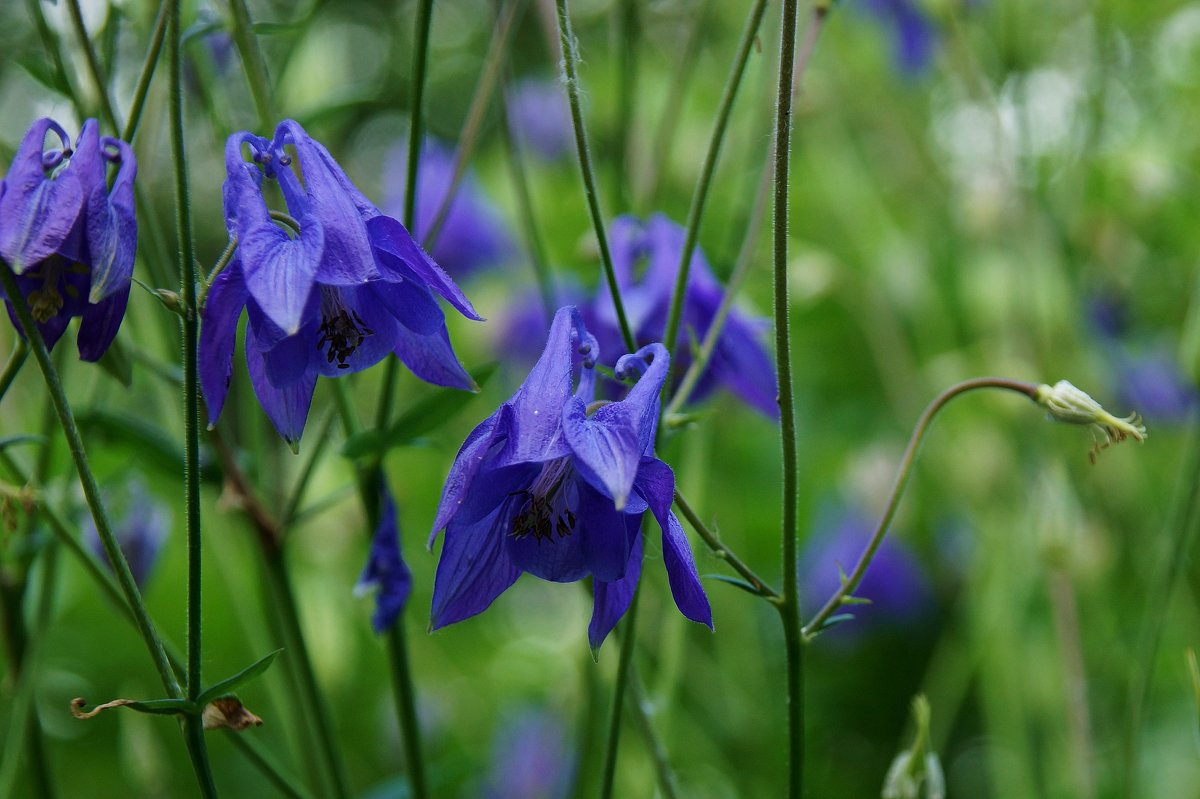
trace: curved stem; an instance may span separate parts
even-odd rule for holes
[[[1037,385],[1003,378],[987,377],[963,381],[943,391],[927,407],[916,424],[900,463],[890,496],[882,516],[852,572],[842,580],[841,586],[805,626],[803,631],[806,638],[814,636],[860,584],[894,517],[910,477],[919,447],[934,417],[948,403],[957,396],[978,389],[998,389],[1012,391],[1022,394],[1036,402]]]
[[[67,6],[76,35],[79,40],[79,45],[83,52],[96,89],[102,114],[106,122],[114,132],[120,131],[121,127],[117,119],[107,88],[107,80],[100,65],[99,58],[94,47],[83,18],[79,0],[67,0]]]
[[[753,49],[768,0],[756,0],[744,27],[732,68],[724,90],[703,165],[693,193],[688,215],[684,244],[681,252],[664,335],[664,346],[673,353],[677,337],[692,257],[696,247],[701,219],[713,175],[749,55]]]
[[[779,594],[761,578],[721,541],[718,535],[707,527],[696,512],[686,501],[677,489],[674,495],[674,503],[709,548],[725,561],[749,583],[754,587],[758,594],[774,601],[779,599]]]
[[[128,118],[120,137],[131,145],[138,128],[148,92],[159,59],[169,20],[170,0],[164,0],[160,6],[149,48],[145,57],[133,98]]]
[[[558,22],[566,85],[586,200],[596,236],[605,277],[614,306],[623,341],[628,351],[633,352],[638,348],[626,314],[614,268],[600,208],[586,130],[582,114],[577,68],[578,58],[577,43],[571,28],[566,0],[556,0]]]
[[[0,400],[2,400],[11,386],[27,359],[29,350],[25,338],[18,338],[8,362],[0,376]]]
[[[618,669],[614,685],[610,717],[602,776],[600,799],[610,799],[613,794],[625,688],[629,684],[632,667],[634,651],[636,647],[636,622],[641,586],[640,580],[624,620]]]
[[[466,172],[466,165],[474,150],[486,111],[494,93],[504,66],[516,21],[524,8],[524,0],[508,0],[503,12],[496,23],[485,59],[483,70],[474,93],[456,148],[451,179],[428,228],[421,232],[421,244],[429,252],[433,251],[453,203],[459,186]]]

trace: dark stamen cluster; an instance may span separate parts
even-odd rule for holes
[[[565,470],[559,464],[550,464],[529,490],[515,492],[513,496],[524,497],[520,510],[512,521],[511,535],[518,539],[531,535],[539,542],[552,539],[555,533],[561,539],[573,533],[577,517],[568,507],[561,492],[566,476]]]
[[[332,363],[336,357],[339,369],[349,368],[347,360],[363,342],[366,336],[373,335],[373,331],[368,327],[357,312],[340,307],[335,313],[323,315],[320,330],[321,335],[317,343],[318,350],[326,350],[328,362]]]

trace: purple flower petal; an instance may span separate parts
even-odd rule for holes
[[[452,521],[447,527],[442,551],[436,571],[432,603],[431,629],[436,630],[482,612],[520,577],[521,571],[511,561],[505,549],[505,532],[497,526],[503,524],[502,507],[472,525],[457,525]]]
[[[594,581],[593,611],[588,631],[589,642],[594,658],[607,636],[629,608],[636,590],[640,576],[643,554],[643,544],[640,535],[634,541],[623,577],[618,580],[606,582],[598,579]]]
[[[295,452],[298,448],[298,444],[304,428],[311,402],[317,375],[312,371],[288,387],[278,388],[270,383],[263,354],[259,351],[252,327],[248,325],[246,329],[245,352],[250,379],[261,406],[279,434]]]
[[[105,192],[103,180],[95,188],[87,202],[87,234],[92,263],[92,279],[88,302],[97,303],[123,289],[128,294],[132,275],[137,242],[137,227],[133,184],[137,171],[137,162],[131,147],[119,139],[107,137],[101,140],[101,147],[116,148],[119,169],[110,192]]]
[[[441,269],[419,246],[400,222],[388,216],[381,215],[371,219],[367,224],[369,234],[383,265],[398,272],[407,279],[415,278],[426,284],[440,295],[465,317],[477,321],[483,321],[470,302],[446,272]]]
[[[407,603],[412,589],[412,575],[402,556],[400,546],[396,507],[390,492],[385,488],[380,488],[380,519],[371,544],[368,560],[355,592],[376,588],[376,610],[372,617],[372,624],[376,633],[383,633],[394,624]]]
[[[215,278],[211,286],[203,309],[199,343],[199,374],[202,390],[208,410],[208,425],[215,425],[223,407],[232,376],[232,360],[235,347],[238,322],[248,296],[242,276],[240,259],[236,258]]]
[[[77,346],[80,357],[83,361],[94,362],[101,358],[114,340],[124,317],[129,296],[131,284],[126,276],[125,283],[96,304],[89,303],[84,309],[77,338]]]

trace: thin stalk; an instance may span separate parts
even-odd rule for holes
[[[414,30],[415,42],[413,60],[412,98],[410,109],[410,125],[407,156],[405,195],[403,225],[416,234],[415,227],[417,194],[420,154],[423,137],[423,102],[427,73],[427,57],[432,15],[433,0],[419,0]],[[376,416],[376,427],[382,430],[386,428],[391,413],[399,367],[399,359],[393,356],[387,359]]]
[[[101,110],[106,122],[114,132],[122,130],[118,121],[107,88],[107,81],[100,64],[99,58],[94,47],[83,18],[79,0],[67,0],[67,6],[73,26],[97,92]]]
[[[171,668],[162,645],[125,558],[116,541],[112,525],[102,499],[97,481],[93,473],[71,408],[42,336],[9,266],[0,262],[0,281],[27,339],[40,369],[78,474],[84,495],[106,554],[114,569],[119,587],[134,615],[139,632],[151,656],[164,687],[172,698],[181,698],[183,694]]]
[[[472,98],[455,153],[451,179],[427,230],[420,232],[422,246],[428,251],[432,252],[448,216],[462,179],[465,175],[467,163],[474,150],[484,117],[503,71],[517,20],[525,7],[524,0],[508,0],[494,28],[485,59],[484,66]]]
[[[391,665],[397,715],[402,734],[409,770],[410,781],[414,799],[425,799],[429,796],[425,778],[419,722],[415,710],[415,693],[403,627],[404,618],[402,613],[387,633],[388,654]],[[359,493],[372,530],[378,524],[379,495],[384,477],[380,463],[367,470],[356,470]],[[355,412],[345,382],[334,380],[335,396],[346,434],[352,436],[361,431],[361,425]]]
[[[540,296],[546,315],[546,321],[548,326],[556,311],[557,299],[544,247],[537,225],[523,154],[512,131],[508,107],[507,91],[502,91],[500,95],[504,120],[500,128],[508,157],[508,162],[517,199],[518,211],[524,233]]]
[[[1051,568],[1048,579],[1053,616],[1061,653],[1067,708],[1066,720],[1071,772],[1075,781],[1076,796],[1080,799],[1095,799],[1097,794],[1093,772],[1095,757],[1091,731],[1091,720],[1087,697],[1087,677],[1083,657],[1079,613],[1070,576],[1064,568]]]
[[[335,417],[332,412],[327,411],[320,423],[314,442],[309,448],[308,459],[302,468],[289,494],[279,521],[279,526],[282,534],[295,519],[305,492],[317,465],[329,440],[333,422]]]
[[[310,794],[293,785],[279,767],[271,759],[252,744],[241,734],[227,729],[227,737],[233,745],[249,762],[255,766],[282,795],[295,799],[311,799]]]
[[[967,392],[982,389],[997,389],[1017,392],[1036,402],[1037,385],[1003,378],[985,377],[963,381],[943,391],[928,405],[916,424],[900,463],[887,504],[878,524],[851,573],[843,579],[839,588],[805,626],[803,631],[806,638],[813,637],[859,586],[894,517],[910,477],[920,445],[934,418],[940,410],[953,399]]]
[[[59,42],[55,33],[48,23],[42,9],[42,0],[27,0],[26,5],[30,15],[33,19],[44,48],[50,56],[52,67],[67,96],[71,100],[80,118],[86,117],[86,113],[79,102],[78,95],[71,81],[63,59]]]
[[[773,151],[768,153],[736,263],[717,311],[704,337],[699,353],[689,367],[663,414],[668,419],[679,412],[690,398],[713,356],[721,333],[732,309],[737,293],[749,272],[772,183],[773,173],[771,167],[774,157]],[[793,101],[798,94],[825,20],[826,14],[814,17],[796,58],[792,84]]]
[[[773,286],[777,376],[779,385],[780,431],[782,458],[782,508],[781,521],[783,580],[782,600],[779,607],[785,637],[789,768],[789,799],[800,799],[803,793],[804,715],[803,680],[803,643],[799,609],[797,553],[798,542],[797,513],[798,489],[797,439],[790,352],[789,304],[787,278],[789,177],[792,104],[792,78],[795,59],[798,0],[783,0],[774,146]],[[818,4],[813,11],[815,22],[823,17],[826,9]]]
[[[186,150],[184,136],[180,0],[172,0],[169,29],[169,113],[175,181],[176,234],[178,242],[178,262],[181,279],[180,295],[186,310],[182,322],[182,343],[184,367],[183,397],[185,516],[188,559],[187,582],[187,628],[186,697],[194,702],[202,691],[202,569],[199,436],[201,428],[198,364],[199,315],[197,301],[197,275],[191,222]],[[202,795],[217,796],[204,738],[203,721],[199,715],[187,715],[181,720]]]
[[[634,111],[638,70],[637,66],[639,26],[637,0],[619,0],[615,7],[617,18],[617,97],[616,156],[613,160],[617,208],[627,208],[629,203],[630,145],[634,123]]]
[[[624,344],[630,353],[638,348],[626,314],[611,255],[600,208],[586,130],[582,114],[577,66],[579,58],[577,42],[571,28],[566,0],[556,0],[559,31],[566,85],[573,125],[585,195],[596,236],[605,277],[614,306]]]
[[[610,799],[613,795],[620,730],[625,688],[631,675],[635,645],[636,619],[641,586],[640,581],[622,624],[623,628],[620,657],[614,687],[602,775],[600,799]]]
[[[277,609],[284,627],[287,649],[297,670],[301,695],[298,699],[312,716],[320,754],[325,764],[331,784],[332,795],[341,799],[347,799],[351,796],[340,754],[335,741],[335,735],[328,706],[320,690],[307,645],[301,628],[295,594],[282,551],[264,552],[264,562]]]
[[[700,224],[712,179],[750,53],[753,49],[767,5],[767,0],[756,0],[746,21],[731,70],[725,86],[706,154],[692,197],[688,215],[684,244],[681,252],[664,335],[664,346],[673,353],[677,338],[692,258],[697,243]],[[788,64],[788,73],[790,90],[791,64]]]
[[[773,601],[778,601],[780,598],[778,593],[760,577],[723,543],[715,532],[711,531],[677,489],[674,496],[674,503],[708,547],[719,557],[724,560],[749,583],[754,587],[758,594]]]
[[[413,797],[424,799],[429,796],[419,736],[413,732],[420,728],[416,710],[415,693],[408,657],[403,614],[387,631],[386,637],[389,659],[393,667],[392,678],[397,716],[404,731],[403,740]]]
[[[232,16],[232,35],[242,62],[258,117],[260,126],[264,132],[269,132],[275,121],[275,116],[272,101],[273,94],[265,62],[257,38],[253,33],[252,22],[245,0],[230,0],[230,8]]]
[[[635,720],[646,742],[655,768],[656,782],[664,799],[678,799],[679,795],[669,761],[666,749],[652,724],[646,696],[636,673],[631,676],[629,698]]]
[[[28,353],[28,346],[24,338],[18,338],[8,362],[0,376],[0,401],[5,396],[27,359]]]
[[[170,0],[164,0],[160,6],[150,44],[141,69],[133,97],[128,119],[120,137],[131,145],[138,128],[151,82],[158,63],[168,24],[170,7]]]

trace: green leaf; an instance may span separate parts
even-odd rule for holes
[[[214,700],[232,692],[235,687],[260,675],[267,670],[274,660],[283,650],[278,649],[261,658],[240,672],[207,688],[196,698],[196,704],[202,708]]]
[[[393,447],[409,444],[444,423],[473,400],[476,394],[454,389],[444,389],[428,395],[409,408],[384,432],[377,429],[364,431],[348,438],[341,448],[341,455],[353,459],[381,456]],[[498,364],[492,363],[484,366],[477,371],[475,378],[481,389],[496,371]]]
[[[742,579],[720,574],[706,574],[701,576],[705,579],[717,580],[731,585],[741,589],[755,596],[763,596],[762,592],[752,584]]]
[[[37,82],[48,89],[65,96],[67,92],[56,74],[45,62],[45,58],[25,56],[16,60],[17,65],[19,66]]]
[[[872,604],[872,600],[868,598],[855,596],[851,595],[847,595],[841,599],[841,604],[846,605],[868,605]]]
[[[111,344],[99,361],[100,367],[128,389],[132,384],[132,360],[127,350],[118,337]]]
[[[855,619],[855,614],[847,613],[833,615],[829,617],[816,632],[823,632],[837,625]]]

